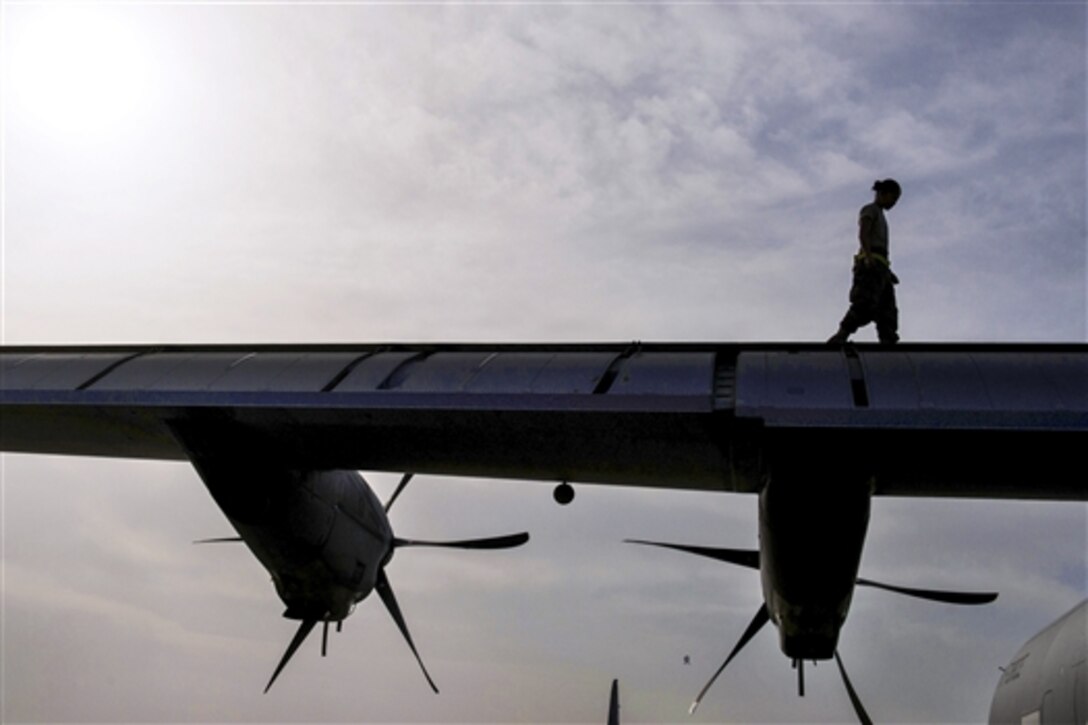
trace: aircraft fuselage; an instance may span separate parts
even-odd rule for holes
[[[1003,670],[990,707],[989,722],[995,724],[1013,724],[1088,723],[1088,598],[1027,641]]]

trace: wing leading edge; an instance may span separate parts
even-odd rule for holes
[[[775,459],[802,457],[821,471],[862,467],[873,475],[877,494],[1085,500],[1087,486],[1075,476],[1088,435],[1088,345],[950,345],[852,346],[634,343],[551,345],[445,345],[0,347],[0,447],[1,451],[184,460],[170,427],[180,420],[228,435],[243,429],[255,455],[275,455],[281,464],[314,470],[344,468],[710,490],[755,491]]]

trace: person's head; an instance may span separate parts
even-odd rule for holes
[[[872,189],[875,193],[875,202],[884,209],[890,209],[895,206],[901,195],[901,188],[899,184],[896,180],[890,178],[874,182]]]

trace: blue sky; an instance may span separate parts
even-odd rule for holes
[[[904,340],[1086,341],[1086,9],[1083,3],[904,3],[506,4],[4,4],[2,336],[4,343],[694,340],[826,340],[845,310],[858,207],[870,200],[873,179],[896,176],[905,196],[889,215]],[[189,546],[227,526],[191,470],[183,465],[4,457],[4,710],[7,720],[602,721],[611,677],[620,677],[629,721],[686,721],[686,706],[759,606],[758,576],[617,543],[629,536],[732,546],[755,545],[754,498],[584,487],[571,509],[556,508],[545,485],[429,478],[413,484],[392,520],[401,536],[440,537],[531,529],[531,547],[503,554],[402,552],[389,570],[422,653],[444,693],[433,699],[380,607],[366,601],[324,659],[302,652],[267,698],[259,692],[291,634],[266,576],[249,554]],[[863,572],[917,586],[997,587],[1003,596],[987,613],[962,613],[869,591],[856,596],[841,652],[874,718],[893,721],[985,721],[996,673],[1024,639],[1086,595],[1087,514],[1084,504],[876,501]],[[695,721],[840,721],[851,714],[832,667],[815,671],[803,701],[771,634],[764,633],[718,682]],[[375,475],[381,495],[397,476]]]

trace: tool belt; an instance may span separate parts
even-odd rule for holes
[[[854,258],[855,267],[861,265],[867,260],[873,260],[881,264],[886,272],[890,281],[894,285],[899,284],[899,278],[891,271],[890,262],[887,257],[878,253],[872,253],[858,252]]]
[[[856,254],[854,258],[855,263],[860,262],[866,259],[870,259],[875,260],[881,263],[886,267],[890,269],[890,262],[886,256],[872,252],[868,253],[861,251]]]

